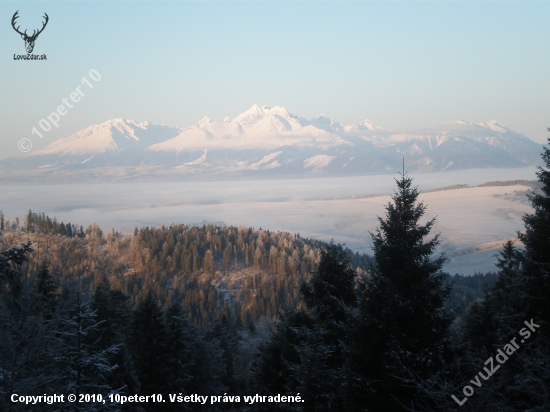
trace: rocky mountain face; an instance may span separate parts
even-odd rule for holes
[[[383,129],[366,120],[354,125],[345,125],[323,115],[310,120],[289,113],[284,107],[255,106],[233,119],[227,117],[222,121],[213,121],[206,117],[193,126],[182,129],[117,118],[98,125],[91,126],[69,137],[58,140],[41,150],[32,152],[21,158],[10,158],[0,161],[0,179],[102,180],[148,178],[162,178],[185,179],[189,177],[281,177],[317,175],[333,176],[384,173],[394,173],[399,170],[404,156],[408,172],[422,172],[491,167],[518,167],[539,164],[542,146],[494,121],[473,123],[459,121],[428,128],[392,131]]]

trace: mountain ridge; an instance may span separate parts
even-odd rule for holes
[[[244,176],[351,175],[394,172],[404,156],[411,172],[439,171],[480,167],[518,167],[539,164],[542,146],[513,131],[494,120],[475,123],[456,121],[426,128],[386,130],[367,119],[355,125],[344,125],[324,115],[309,119],[289,113],[285,107],[253,106],[233,119],[227,117],[222,121],[214,121],[206,117],[186,129],[116,118],[97,125],[90,126],[66,138],[59,139],[44,148],[17,159],[11,158],[0,161],[0,179],[18,176],[56,178],[65,178],[73,172],[80,176],[97,177],[98,173],[105,178],[135,178],[147,176],[179,178],[224,175]]]

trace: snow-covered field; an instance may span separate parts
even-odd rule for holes
[[[389,195],[396,186],[392,175],[307,179],[218,181],[155,183],[34,185],[0,186],[0,208],[9,220],[18,216],[22,221],[29,208],[57,217],[61,221],[86,225],[96,222],[105,230],[132,231],[134,227],[179,223],[215,222],[221,224],[298,232],[303,236],[346,243],[351,249],[370,253],[370,234],[378,225],[377,216],[384,216],[384,207],[390,200]],[[441,233],[442,246],[450,260],[445,268],[452,273],[466,273],[494,270],[495,255],[503,241],[514,238],[518,230],[523,230],[522,215],[532,210],[528,203],[517,201],[521,197],[512,195],[517,191],[526,191],[526,186],[510,186],[469,188],[425,193],[420,196],[428,207],[425,219],[438,216],[433,233]],[[458,184],[477,185],[489,181],[521,179],[536,180],[535,167],[515,169],[476,169],[415,175],[413,183],[423,191]]]

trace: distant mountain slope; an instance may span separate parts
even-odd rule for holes
[[[410,173],[486,167],[517,167],[538,164],[542,149],[540,145],[494,121],[475,123],[459,121],[424,129],[387,131],[367,120],[354,125],[344,125],[323,115],[310,120],[289,113],[284,107],[255,106],[233,119],[227,118],[222,121],[213,121],[206,117],[193,126],[182,129],[117,118],[98,125],[91,126],[67,138],[57,140],[45,148],[21,158],[11,158],[0,161],[0,178],[95,179],[142,178],[171,178],[233,176],[356,175],[361,174],[395,172],[405,156]]]

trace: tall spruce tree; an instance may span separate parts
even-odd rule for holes
[[[524,282],[525,278],[522,274],[524,258],[523,254],[513,246],[513,241],[506,241],[496,264],[499,269],[497,282],[491,290],[489,297],[493,302],[492,306],[497,310],[497,319],[501,325],[500,335],[503,336],[516,332],[517,326],[523,322],[525,315],[525,308],[528,303]]]
[[[372,267],[370,277],[362,286],[361,319],[362,326],[356,351],[363,355],[354,364],[363,380],[360,384],[370,395],[363,400],[374,410],[395,410],[413,406],[417,385],[444,363],[444,353],[448,338],[448,329],[453,317],[445,308],[444,303],[450,292],[450,286],[445,283],[446,274],[441,271],[445,256],[432,257],[439,242],[439,235],[426,240],[434,224],[435,218],[422,225],[419,220],[425,215],[426,206],[418,200],[419,190],[412,186],[412,179],[403,171],[400,180],[396,179],[397,189],[386,207],[386,218],[378,218],[380,226],[372,236],[375,263]]]
[[[118,366],[111,363],[110,358],[120,350],[120,344],[112,345],[106,348],[100,348],[94,334],[102,322],[98,322],[96,318],[96,312],[90,309],[90,302],[81,302],[80,293],[77,293],[77,299],[72,308],[69,316],[60,320],[64,326],[61,333],[61,338],[63,342],[63,347],[56,359],[57,367],[63,376],[64,392],[69,393],[74,393],[78,398],[79,394],[102,394],[105,399],[110,394],[118,393],[117,388],[112,388],[108,381],[109,377]],[[96,411],[103,410],[115,410],[119,407],[114,404],[89,403],[85,405],[66,405],[61,409],[74,410]]]
[[[180,305],[174,302],[167,310],[164,315],[164,319],[166,331],[166,350],[165,354],[166,360],[166,370],[165,372],[168,377],[169,387],[166,389],[175,393],[184,390],[185,385],[191,380],[190,371],[193,360],[194,341],[188,332],[189,326]]]
[[[527,300],[522,269],[523,254],[513,246],[513,241],[507,241],[504,245],[496,264],[499,269],[497,281],[493,287],[484,291],[484,298],[478,302],[474,302],[466,314],[463,337],[466,344],[465,349],[470,352],[471,357],[485,360],[495,349],[496,345],[509,336],[515,334],[518,326],[525,320],[525,307]]]
[[[529,307],[527,315],[538,319],[545,324],[547,332],[550,325],[550,169],[550,149],[543,147],[542,159],[546,168],[539,167],[537,174],[538,180],[542,184],[541,192],[528,196],[535,212],[524,216],[525,233],[518,233],[518,237],[525,246],[523,267],[524,266],[523,274],[527,285],[526,289],[529,299]]]
[[[106,349],[113,345],[119,345],[119,350],[109,356],[110,363],[119,365],[108,377],[108,382],[111,387],[119,389],[119,392],[124,395],[140,392],[140,385],[128,347],[131,319],[131,312],[127,303],[128,297],[118,290],[112,290],[107,279],[105,277],[96,287],[91,305],[92,310],[96,312],[98,322],[101,322],[96,330],[91,333],[91,337],[97,341],[97,346],[102,349]]]
[[[341,410],[350,408],[346,388],[347,362],[349,351],[349,331],[350,319],[357,304],[357,297],[355,291],[355,282],[357,275],[351,263],[351,253],[341,245],[332,242],[322,250],[320,260],[310,282],[301,281],[300,292],[309,315],[313,321],[313,327],[303,329],[304,340],[298,349],[301,364],[297,370],[297,376],[300,383],[298,390],[308,398],[304,410],[318,411],[325,410]]]
[[[150,292],[145,299],[139,303],[138,308],[134,311],[131,327],[131,350],[135,366],[141,385],[141,392],[146,395],[164,393],[168,384],[165,370],[166,330],[162,312],[157,303],[153,298]],[[149,410],[153,410],[155,405],[152,406]]]
[[[29,405],[11,402],[10,395],[16,393],[24,393],[30,395],[36,395],[40,393],[61,393],[62,389],[57,384],[60,378],[58,370],[52,366],[55,358],[62,349],[59,338],[60,332],[58,319],[50,319],[46,322],[37,309],[34,295],[21,288],[21,267],[23,262],[27,261],[32,250],[30,243],[21,247],[11,247],[0,252],[0,411],[26,411],[30,409]]]
[[[189,394],[217,395],[228,391],[227,387],[222,382],[225,372],[225,362],[223,358],[223,353],[217,341],[211,341],[200,336],[198,329],[188,322],[184,322],[184,334],[187,341],[191,344],[189,353],[192,362],[189,369],[189,373],[191,380],[185,385],[184,390]]]
[[[550,169],[550,150],[545,147],[542,157],[547,169],[539,168],[537,175],[543,191],[529,195],[534,211],[524,216],[525,232],[517,234],[525,247],[523,251],[516,250],[510,240],[505,244],[497,263],[499,277],[495,285],[485,293],[483,301],[473,305],[466,317],[463,339],[465,349],[461,357],[465,372],[443,396],[439,396],[443,403],[448,402],[452,407],[456,407],[456,402],[449,399],[448,392],[459,394],[465,380],[482,369],[486,359],[513,339],[520,338],[521,344],[517,352],[509,353],[506,365],[491,377],[475,397],[467,398],[469,410],[506,411],[520,410],[539,411],[547,410],[550,403],[550,347],[548,343],[550,307],[550,285],[549,281],[550,259]],[[533,325],[528,339],[518,335],[518,331],[525,326],[525,321]]]
[[[234,358],[237,344],[237,340],[231,333],[227,318],[224,314],[221,320],[217,322],[211,330],[206,334],[205,339],[211,342],[215,345],[219,346],[222,356],[223,363],[222,368],[223,369],[222,382],[230,393],[236,393],[236,382],[234,376]]]
[[[35,290],[38,299],[38,303],[42,310],[49,311],[53,310],[56,298],[55,292],[56,288],[56,285],[51,274],[50,275],[49,270],[47,264],[43,263],[40,268],[36,276],[35,283]]]
[[[270,394],[296,393],[300,382],[296,372],[300,365],[299,347],[304,341],[304,331],[313,326],[313,320],[303,311],[288,311],[280,315],[273,334],[260,347],[252,366],[252,379],[253,393]],[[258,404],[257,409],[271,411],[291,411],[300,409],[288,404]]]
[[[550,346],[547,341],[550,334],[550,149],[544,147],[541,156],[545,167],[539,167],[537,174],[538,179],[541,184],[541,192],[528,196],[534,210],[532,214],[524,215],[525,233],[517,233],[525,248],[519,261],[521,265],[520,273],[512,276],[513,283],[508,287],[510,298],[508,302],[501,302],[501,307],[510,306],[505,312],[514,323],[512,330],[525,326],[524,321],[537,325],[517,355],[511,361],[511,367],[504,372],[507,377],[500,386],[501,398],[507,405],[514,404],[516,410],[527,410],[538,411],[547,410],[550,403]],[[500,405],[494,402],[502,411],[504,402]]]

